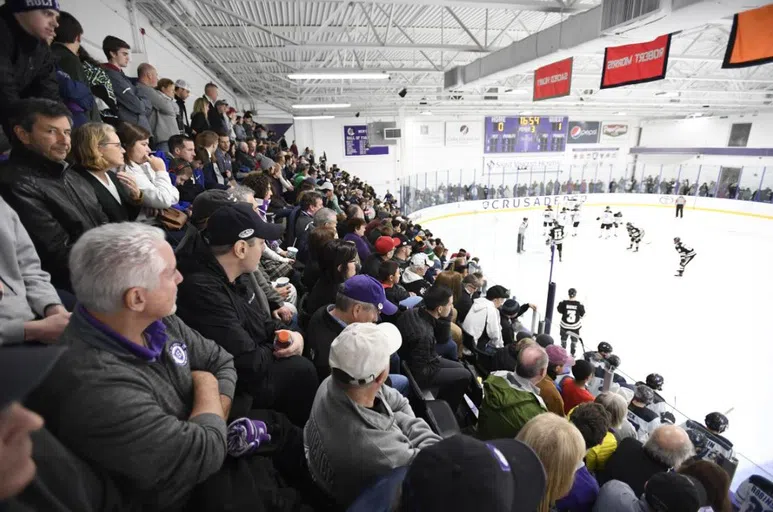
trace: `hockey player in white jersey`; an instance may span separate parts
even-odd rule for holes
[[[644,384],[636,385],[633,398],[628,409],[627,418],[634,428],[636,432],[637,438],[640,442],[645,443],[653,431],[661,425],[660,415],[647,407],[654,401],[654,391]]]
[[[627,250],[633,249],[633,252],[638,252],[639,248],[639,245],[642,240],[644,234],[644,230],[637,228],[629,221],[626,225],[627,230],[630,240],[630,244]]]
[[[572,224],[572,235],[573,237],[577,236],[577,233],[580,222],[580,205],[576,203],[570,213],[571,220]]]
[[[618,237],[618,233],[620,228],[623,224],[622,220],[623,216],[622,212],[618,212],[613,215],[614,235],[614,237]]]
[[[680,237],[674,237],[675,250],[679,253],[680,257],[680,261],[679,268],[674,276],[682,277],[686,266],[693,260],[696,254],[695,250],[687,246],[682,243]]]
[[[614,215],[609,206],[607,206],[601,216],[596,219],[601,222],[601,232],[598,238],[602,238],[608,239],[614,222]]]
[[[551,228],[553,227],[554,221],[554,215],[556,215],[549,204],[544,211],[543,216],[543,236],[546,236]]]
[[[567,208],[566,207],[562,207],[560,213],[558,213],[556,219],[559,224],[564,227],[568,227],[569,217],[569,212]]]

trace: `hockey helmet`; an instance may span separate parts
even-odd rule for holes
[[[573,298],[574,297],[577,295],[577,292],[575,288],[570,288],[568,291],[568,293],[569,297]]]
[[[606,360],[606,364],[609,370],[611,371],[615,371],[620,366],[621,362],[619,356],[613,354],[609,356]]]
[[[705,418],[704,422],[707,428],[712,431],[719,433],[723,433],[727,429],[729,422],[727,418],[724,414],[717,412],[713,412],[708,414]]]
[[[611,207],[610,206],[606,206],[605,211],[611,211]]]
[[[628,228],[632,228],[633,226],[634,225],[630,222],[627,222],[626,225]]]
[[[680,243],[681,239],[679,237],[675,237],[674,240],[674,242],[675,244]]]
[[[611,354],[613,351],[612,345],[607,342],[602,342],[598,344],[597,350],[599,353],[606,354]]]
[[[635,400],[645,405],[645,406],[653,403],[654,399],[654,391],[646,385],[639,384],[641,385],[637,385],[634,391],[634,400]]]
[[[687,429],[687,433],[697,453],[701,452],[705,449],[707,441],[706,435],[702,432],[698,430],[694,429]]]
[[[664,380],[662,376],[656,373],[651,373],[646,378],[646,385],[653,389],[658,391],[662,390],[662,385],[663,387]]]

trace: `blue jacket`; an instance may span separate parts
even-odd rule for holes
[[[559,512],[591,512],[598,496],[599,492],[599,484],[589,471],[585,465],[575,472],[575,479],[573,485],[569,494],[556,502],[556,507]]]
[[[59,93],[64,104],[68,107],[72,114],[73,124],[73,129],[91,120],[89,115],[95,104],[95,100],[88,85],[73,79],[65,72],[57,68],[57,79],[59,87]]]
[[[204,165],[202,170],[203,172],[205,189],[221,189],[225,190],[229,188],[228,183],[220,184],[217,179],[217,171],[214,167],[213,161]]]

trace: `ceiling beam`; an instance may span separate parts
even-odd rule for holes
[[[482,49],[474,45],[454,45],[432,44],[384,44],[361,42],[347,42],[334,42],[314,43],[309,45],[256,47],[252,49],[253,53],[264,54],[268,54],[286,52],[299,50],[304,51],[329,50],[333,51],[340,50],[371,50],[404,51],[408,52],[413,51],[421,52],[440,51],[471,53],[488,53],[488,50]],[[236,51],[242,51],[238,48],[218,47],[210,49],[216,52],[225,53]]]
[[[563,6],[555,2],[549,2],[541,0],[419,0],[378,0],[383,5],[394,4],[427,5],[444,6],[451,4],[461,7],[470,8],[492,8],[522,11],[528,11],[570,14],[583,11],[596,6],[599,2],[592,0],[580,0],[569,6]],[[275,3],[286,5],[286,0],[259,0],[268,3]],[[353,3],[363,3],[370,4],[373,0],[349,0]],[[336,2],[341,0],[315,0],[315,3]]]
[[[195,2],[208,7],[243,23],[251,26],[276,38],[280,41],[282,41],[289,45],[297,45],[298,43],[294,40],[284,36],[269,28],[255,21],[245,17],[229,9],[223,7],[208,0],[194,0]]]

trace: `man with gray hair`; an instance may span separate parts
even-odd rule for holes
[[[686,431],[680,427],[672,425],[662,425],[655,430],[644,445],[639,441],[633,438],[626,438],[618,446],[616,450],[607,462],[603,471],[597,475],[599,486],[611,480],[619,480],[629,485],[637,496],[641,495],[644,491],[645,484],[650,477],[657,473],[670,471],[677,468],[695,453],[693,446]]]
[[[79,303],[59,341],[68,347],[34,397],[32,406],[45,418],[50,431],[75,454],[124,484],[126,492],[152,509],[176,509],[184,505],[194,487],[222,469],[227,450],[227,419],[237,379],[232,356],[175,317],[177,288],[182,278],[176,267],[175,256],[162,230],[140,223],[114,223],[88,230],[75,244],[70,255],[71,280]]]
[[[480,409],[478,425],[478,436],[482,439],[514,438],[525,424],[532,418],[547,411],[547,407],[540,396],[540,391],[537,385],[546,375],[549,359],[546,350],[537,344],[528,344],[518,353],[515,371],[493,371],[484,382],[484,399]]]

